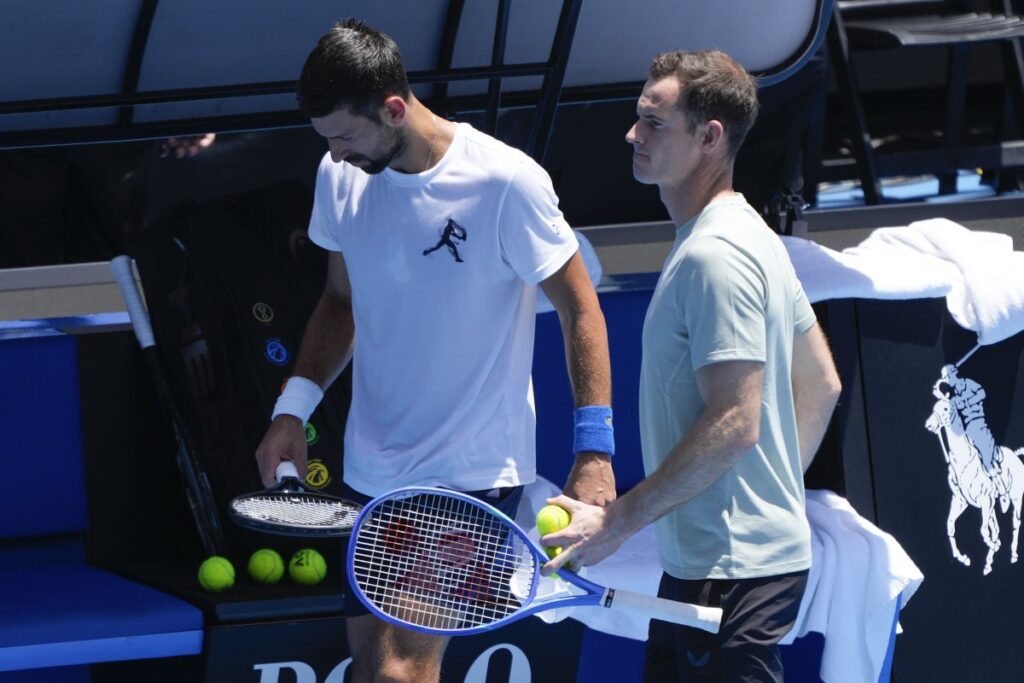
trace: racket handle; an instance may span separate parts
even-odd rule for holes
[[[291,478],[298,479],[299,477],[297,469],[292,461],[288,460],[284,460],[279,463],[276,469],[275,473],[277,481],[280,482],[287,478]]]
[[[155,340],[146,310],[141,298],[132,270],[131,258],[126,255],[120,255],[111,260],[110,266],[125,304],[136,336],[142,349],[146,349],[155,346]]]
[[[619,589],[607,589],[602,602],[605,607],[633,611],[650,616],[651,618],[700,629],[712,633],[718,633],[722,616],[721,608],[696,605],[637,593]]]

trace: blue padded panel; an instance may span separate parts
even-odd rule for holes
[[[6,486],[0,499],[0,539],[81,531],[86,527],[86,515],[77,363],[75,344],[72,337],[44,329],[12,335],[0,342],[0,464],[17,473],[20,480],[33,483],[32,487]],[[39,491],[46,491],[45,506],[35,501]]]
[[[15,554],[0,549],[0,671],[107,660],[193,654],[201,652],[203,617],[198,609],[178,599],[90,566],[66,564],[14,566]]]
[[[0,560],[4,567],[12,569],[65,564],[78,565],[85,565],[84,536],[76,534],[68,536],[22,539],[0,542]],[[0,615],[4,609],[0,604]]]
[[[623,493],[644,478],[638,427],[638,393],[640,370],[642,325],[653,290],[604,292],[599,295],[607,326],[611,358],[616,454],[613,460],[617,489]],[[534,358],[532,374],[537,414],[537,466],[540,474],[558,486],[563,486],[572,464],[572,420],[573,400],[566,370],[561,329],[556,313],[544,313],[537,316]]]

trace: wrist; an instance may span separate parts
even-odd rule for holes
[[[607,406],[582,406],[574,410],[573,415],[574,430],[573,453],[577,455],[584,453],[604,454],[610,457],[614,454],[614,435],[612,423],[612,409]]]
[[[605,512],[608,526],[613,533],[626,537],[631,536],[647,525],[642,521],[642,516],[633,503],[635,499],[627,494],[605,505]]]
[[[296,418],[305,425],[325,394],[318,384],[307,378],[298,376],[293,376],[288,379],[280,395],[277,400],[271,417],[271,421],[282,415],[288,415]]]

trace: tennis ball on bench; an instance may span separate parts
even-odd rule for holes
[[[556,505],[547,505],[538,512],[537,516],[536,525],[539,533],[542,537],[549,534],[563,529],[569,525],[571,517],[568,511],[561,507]],[[545,551],[549,557],[553,558],[563,550],[559,547],[545,547]]]
[[[316,584],[323,580],[327,572],[326,562],[322,555],[316,550],[307,548],[297,551],[292,557],[288,565],[289,573],[293,580],[299,584],[310,585]]]
[[[203,561],[198,570],[198,581],[205,590],[217,593],[227,590],[234,584],[235,576],[235,569],[229,560],[224,557],[214,555]]]
[[[256,582],[262,584],[275,584],[281,579],[284,573],[285,565],[282,556],[273,549],[265,548],[257,550],[250,556],[247,567],[250,577]]]

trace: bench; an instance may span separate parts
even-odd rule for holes
[[[76,346],[74,337],[52,329],[7,327],[0,332],[0,456],[9,473],[0,497],[0,672],[124,660],[198,654],[202,651],[204,622],[201,611],[189,603],[94,566],[86,562],[87,501],[84,476]]]

